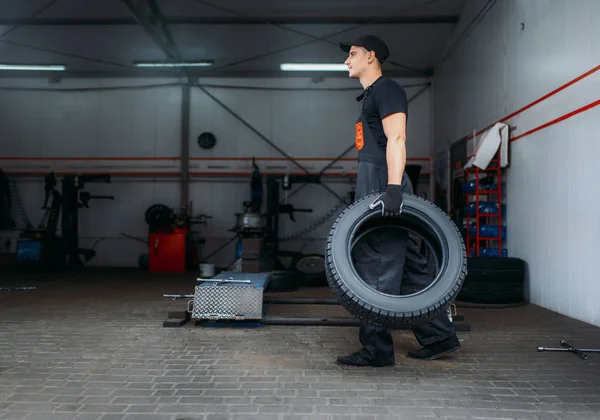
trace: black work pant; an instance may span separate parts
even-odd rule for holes
[[[428,269],[428,260],[420,253],[420,246],[415,237],[407,231],[398,229],[377,229],[366,235],[357,242],[353,250],[354,265],[358,273],[365,282],[375,289],[384,293],[399,295],[414,293],[424,288],[433,281]],[[360,328],[359,338],[362,345],[361,354],[369,360],[385,362],[394,361],[394,351],[391,330],[364,323]],[[359,162],[356,189],[356,200],[375,192],[384,192],[388,177],[387,167],[365,162]],[[424,346],[455,336],[455,331],[445,311],[431,321],[412,329],[418,342]],[[413,188],[409,178],[405,172],[402,182],[403,192],[413,193]]]

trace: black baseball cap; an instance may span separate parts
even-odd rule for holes
[[[349,52],[352,46],[364,47],[367,51],[374,51],[376,56],[378,60],[382,63],[389,57],[389,51],[387,46],[383,40],[376,36],[372,35],[363,35],[349,42],[340,42],[339,44],[341,49],[345,52]]]

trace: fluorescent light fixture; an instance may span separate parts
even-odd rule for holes
[[[133,63],[135,67],[154,68],[162,68],[185,67],[208,67],[213,65],[213,61],[186,61],[182,62],[135,62]]]
[[[280,70],[285,71],[344,71],[348,72],[348,67],[344,64],[332,63],[334,64],[326,63],[282,63],[280,66]]]
[[[0,63],[0,70],[5,70],[28,71],[65,71],[67,66],[61,65],[37,65],[15,64],[4,64]]]

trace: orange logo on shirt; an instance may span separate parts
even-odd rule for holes
[[[356,129],[355,134],[355,145],[357,150],[361,150],[363,148],[364,144],[364,139],[362,122],[360,122],[355,125]]]

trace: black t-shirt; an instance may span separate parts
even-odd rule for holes
[[[402,86],[392,79],[385,77],[380,77],[357,98],[357,101],[361,99],[363,95],[366,95],[363,105],[363,111],[368,125],[380,146],[385,147],[387,144],[387,138],[383,128],[382,119],[389,114],[397,112],[402,112],[406,114],[408,119],[408,104],[406,92]]]

